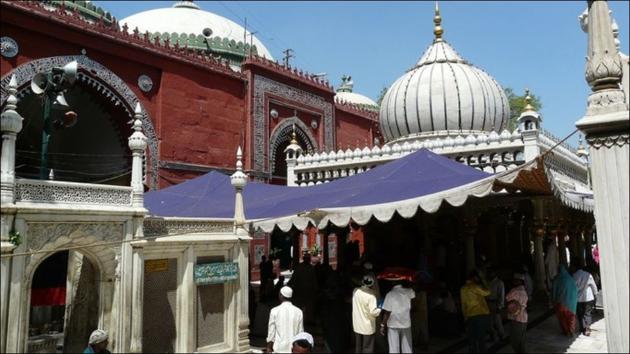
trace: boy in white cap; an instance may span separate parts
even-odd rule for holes
[[[293,345],[292,343],[291,353],[312,353],[314,346],[314,340],[311,334],[306,332],[302,332],[298,334],[293,338]]]
[[[293,290],[287,286],[281,287],[279,298],[282,303],[272,309],[269,316],[267,343],[267,352],[271,352],[290,353],[292,349],[293,339],[298,333],[303,332],[303,315],[302,311],[291,303],[291,299],[293,295]]]
[[[107,349],[108,341],[108,335],[106,331],[99,329],[95,329],[91,334],[89,338],[89,344],[83,352],[83,354],[111,354]]]

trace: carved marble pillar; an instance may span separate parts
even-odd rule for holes
[[[240,305],[238,313],[238,323],[237,350],[240,352],[250,352],[249,331],[249,293],[248,270],[247,266],[249,261],[248,259],[249,237],[246,239],[241,239],[239,243],[238,261],[239,263],[239,280],[238,301]]]
[[[15,167],[15,147],[17,134],[22,130],[22,123],[23,119],[16,110],[18,101],[16,97],[17,89],[17,82],[15,76],[12,76],[9,84],[7,88],[8,96],[5,107],[1,115],[1,124],[2,142],[0,170],[0,185],[1,203],[3,206],[7,204],[14,204]]]
[[[592,1],[588,2],[588,47],[585,77],[593,92],[589,95],[586,115],[576,123],[577,127],[584,132],[590,147],[592,185],[595,202],[594,210],[601,263],[600,265],[608,346],[610,352],[630,352],[630,340],[628,334],[630,327],[629,285],[630,221],[628,213],[629,207],[629,170],[630,118],[627,101],[621,86],[623,71],[619,53],[615,45],[608,4],[606,1]]]
[[[139,102],[135,109],[135,119],[133,125],[134,132],[132,134],[128,139],[128,145],[132,153],[132,174],[131,178],[132,196],[132,205],[135,207],[143,207],[143,195],[144,191],[143,178],[143,159],[147,144],[147,138],[142,131],[142,112]]]
[[[237,253],[239,266],[239,283],[236,294],[237,302],[238,329],[236,347],[239,352],[244,352],[249,351],[249,284],[248,280],[249,246],[251,239],[245,227],[246,216],[242,193],[244,188],[247,183],[247,176],[242,170],[242,151],[240,146],[237,151],[236,171],[231,176],[231,183],[235,190],[234,234],[239,238]]]
[[[142,348],[143,300],[144,276],[144,258],[143,249],[139,247],[133,247],[133,275],[132,306],[131,340],[130,343],[130,352],[135,353],[142,353]]]

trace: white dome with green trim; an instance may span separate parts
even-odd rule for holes
[[[125,18],[120,21],[121,26],[127,25],[129,34],[137,28],[142,33],[149,32],[152,37],[158,36],[163,40],[168,39],[173,46],[176,42],[183,47],[187,46],[192,49],[205,50],[215,53],[229,60],[233,63],[240,63],[249,52],[249,43],[252,42],[252,53],[273,60],[271,53],[258,39],[247,31],[245,44],[245,29],[240,25],[228,19],[210,12],[202,10],[192,1],[179,1],[171,7],[144,11]],[[209,40],[204,35],[204,29],[209,36]]]
[[[343,75],[342,78],[342,84],[337,88],[335,98],[336,100],[352,104],[368,110],[378,111],[379,106],[375,101],[368,97],[364,95],[354,92],[353,91],[354,82],[352,80],[350,76]]]

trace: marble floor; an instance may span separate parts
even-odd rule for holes
[[[607,353],[606,331],[605,322],[601,313],[594,314],[594,321],[591,327],[592,332],[590,336],[579,335],[573,338],[568,338],[560,333],[559,326],[556,316],[551,316],[544,321],[533,328],[529,329],[527,333],[527,351],[530,353]],[[497,353],[513,353],[511,346],[507,345],[498,350]]]

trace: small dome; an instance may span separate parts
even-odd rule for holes
[[[474,131],[502,130],[508,119],[510,111],[507,96],[496,80],[482,70],[468,63],[445,41],[441,37],[442,30],[437,21],[436,38],[412,69],[395,81],[386,93],[381,103],[379,120],[382,132],[390,141],[406,136],[428,132],[469,130]],[[437,8],[435,17],[441,21]]]
[[[344,101],[361,107],[369,110],[373,110],[378,111],[378,105],[375,101],[368,97],[357,93],[353,92],[353,86],[354,84],[350,76],[343,75],[342,78],[342,83],[340,87],[336,90],[336,100]]]
[[[120,20],[121,26],[126,24],[130,33],[137,27],[141,33],[148,32],[152,34],[156,33],[195,36],[209,36],[212,40],[210,44],[211,48],[215,42],[219,45],[224,46],[224,41],[233,42],[234,46],[239,45],[243,46],[244,38],[248,45],[250,41],[250,34],[248,30],[245,38],[245,29],[238,24],[228,19],[210,12],[202,10],[192,1],[179,1],[171,7],[144,11]],[[251,42],[256,49],[258,55],[273,60],[272,55],[264,45],[254,36]],[[246,53],[241,49],[242,54]]]

